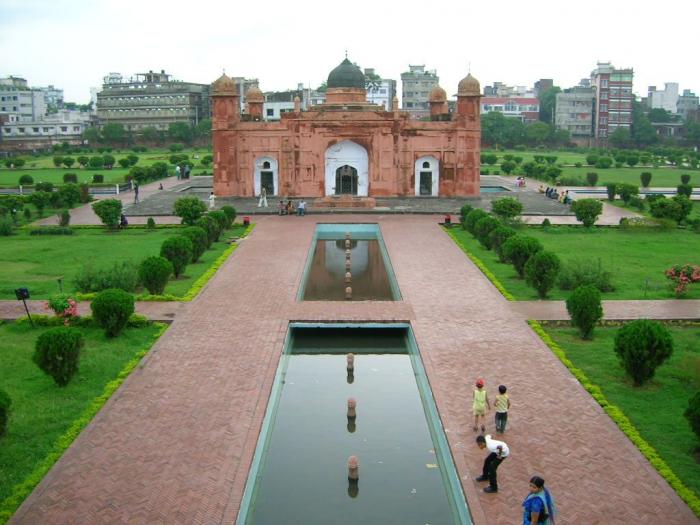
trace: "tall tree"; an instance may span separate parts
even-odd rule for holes
[[[193,134],[192,129],[189,123],[183,122],[174,122],[169,125],[168,134],[169,138],[179,142],[183,142],[187,144],[191,143]]]
[[[540,109],[539,114],[539,120],[550,124],[554,122],[554,118],[556,102],[556,94],[561,92],[561,90],[558,86],[554,86],[539,94]]]
[[[109,123],[102,127],[102,137],[105,142],[113,144],[116,143],[123,143],[126,138],[126,131],[123,125],[118,123]]]

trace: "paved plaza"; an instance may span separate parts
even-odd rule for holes
[[[176,312],[173,324],[11,519],[13,524],[214,523],[231,524],[235,522],[289,321],[405,321],[412,325],[475,525],[520,523],[521,506],[531,475],[542,475],[557,498],[560,514],[556,524],[698,523],[695,516],[524,321],[532,314],[507,302],[438,225],[440,215],[375,215],[283,217],[260,216],[251,235],[232,255],[195,300]],[[378,222],[404,299],[399,302],[333,303],[296,302],[296,296],[316,222]],[[484,454],[476,445],[471,427],[471,392],[475,377],[484,377],[491,393],[499,382],[508,385],[513,405],[505,437],[512,454],[499,469],[499,494],[484,494],[473,480],[480,472]]]

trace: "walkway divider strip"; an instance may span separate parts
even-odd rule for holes
[[[700,499],[695,493],[683,483],[656,451],[640,434],[634,425],[619,407],[610,403],[605,396],[599,386],[591,382],[582,370],[576,367],[567,357],[565,352],[547,333],[539,322],[535,320],[529,320],[528,323],[533,330],[542,340],[569,371],[573,374],[583,387],[595,400],[658,472],[669,484],[682,500],[687,503],[696,516],[700,517]]]

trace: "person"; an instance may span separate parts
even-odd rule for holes
[[[212,191],[209,196],[208,198],[209,202],[209,209],[211,210],[215,209],[215,203],[216,197],[213,191]]]
[[[177,165],[175,169],[176,176],[177,180],[180,180],[181,176],[181,169],[179,165]]]
[[[523,518],[523,525],[530,525],[543,524],[548,525],[553,524],[556,510],[551,494],[545,486],[545,480],[538,476],[534,476],[530,479],[529,488],[529,492],[522,505],[524,509]]]
[[[139,202],[139,186],[137,182],[134,182],[134,202],[137,203]]]
[[[189,179],[190,177],[190,173],[191,169],[189,165],[186,164],[184,167],[184,177],[185,179]]]
[[[266,192],[266,188],[263,186],[260,193],[260,198],[257,207],[268,207]]]
[[[494,404],[495,412],[495,424],[497,433],[502,433],[505,431],[510,403],[509,397],[507,393],[507,387],[504,385],[499,385],[498,389],[500,393],[496,395]]]
[[[120,227],[121,229],[125,229],[128,225],[128,221],[125,215],[121,213],[120,218]]]
[[[481,418],[481,431],[485,433],[485,424],[484,426],[486,408],[491,409],[486,390],[484,388],[484,380],[480,378],[476,382],[476,387],[473,392],[473,405],[474,423],[473,430],[478,431],[478,422],[480,416]]]
[[[551,190],[552,189],[548,186],[546,189],[545,194],[546,197],[549,197]]]
[[[286,214],[286,207],[283,200],[280,200],[278,206],[278,215],[280,215],[281,216]]]
[[[485,458],[482,471],[482,475],[476,478],[477,482],[489,481],[489,486],[482,489],[487,493],[494,493],[498,492],[497,475],[497,469],[502,462],[509,456],[509,448],[505,442],[492,439],[490,435],[480,435],[475,439],[480,449],[488,448],[489,452],[488,456]]]
[[[297,207],[297,215],[302,216],[306,215],[305,214],[306,208],[306,203],[304,199],[301,199]]]
[[[545,189],[544,189],[543,185],[540,185],[538,189],[538,192],[541,193],[545,193]]]
[[[294,212],[294,205],[291,199],[290,198],[287,202],[286,207],[286,214],[288,215],[292,215]]]
[[[159,183],[159,188],[157,189],[162,190],[164,189],[162,183]]]

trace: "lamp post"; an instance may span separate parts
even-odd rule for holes
[[[24,304],[25,310],[29,319],[31,326],[34,327],[33,321],[32,319],[25,300],[30,298],[30,294],[28,288],[24,287],[15,289],[15,292],[17,300],[22,300],[23,304]]]

